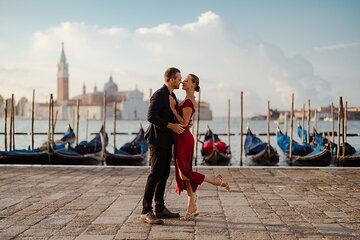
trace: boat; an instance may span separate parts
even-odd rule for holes
[[[202,143],[201,153],[203,157],[203,160],[204,164],[211,165],[228,165],[230,162],[232,156],[231,153],[230,146],[225,144],[223,141],[221,141],[217,134],[213,133],[209,126],[207,128],[207,132],[205,133],[204,140]]]
[[[80,142],[78,145],[73,148],[70,144],[66,145],[65,148],[57,149],[52,149],[50,153],[51,157],[50,158],[50,164],[55,165],[102,165],[103,161],[102,158],[101,153],[103,146],[101,145],[105,142],[105,148],[109,140],[106,133],[105,141],[103,139],[103,126],[100,131],[96,135],[90,142],[84,141]]]
[[[131,142],[125,143],[122,147],[118,149],[115,146],[112,153],[106,150],[105,151],[105,159],[106,165],[123,165],[138,166],[142,166],[147,164],[147,158],[148,146],[144,136],[144,131],[141,125],[140,128],[136,136]]]
[[[325,142],[323,137],[317,133],[316,129],[314,129],[314,141],[316,145],[316,146],[313,151],[308,154],[304,156],[298,156],[294,155],[292,159],[288,159],[289,163],[289,165],[296,166],[329,166],[331,163],[332,156],[330,148],[326,147],[323,142]]]
[[[0,151],[0,164],[48,164],[49,162],[49,155],[47,150],[40,150],[40,148],[36,148],[36,149],[29,150],[25,149],[19,149],[7,151]]]
[[[340,158],[335,161],[336,165],[346,167],[359,167],[360,165],[360,154],[359,150],[358,153],[355,148],[350,144],[346,141],[345,144],[341,143],[340,145],[339,152],[340,150],[339,154]],[[329,146],[332,150],[333,154],[336,159],[337,153],[337,144],[333,143],[329,140]],[[343,149],[345,145],[345,154],[343,154]]]
[[[284,154],[288,156],[290,151],[290,139],[288,135],[283,134],[279,127],[277,127],[277,143],[278,145],[284,153]],[[306,143],[302,144],[297,143],[294,139],[292,142],[292,156],[296,156],[294,155],[300,156],[304,156],[308,154],[313,151],[312,147],[311,145]]]
[[[39,147],[34,149],[18,149],[6,151],[0,151],[0,164],[42,164],[40,165],[46,164],[50,164],[51,160],[49,153],[50,146],[48,140]],[[66,144],[70,144],[75,140],[75,135],[70,125],[69,124],[67,131],[61,139],[57,141],[53,146],[54,149],[59,150],[64,148]]]
[[[305,156],[297,156],[295,155],[290,161],[289,159],[289,164],[293,166],[329,166],[331,162],[331,153],[328,148],[323,147],[321,148],[315,148],[312,152]]]
[[[360,167],[360,153],[359,151],[355,153],[354,154],[345,156],[341,156],[339,159],[339,166],[346,167]]]
[[[279,160],[279,156],[276,150],[269,144],[264,142],[251,132],[250,128],[248,127],[244,145],[245,154],[247,163],[246,165],[253,166],[273,166],[278,164]]]

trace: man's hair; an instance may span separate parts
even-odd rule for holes
[[[165,82],[169,82],[170,79],[175,77],[178,72],[180,73],[180,70],[174,67],[171,67],[167,69],[164,74],[164,78]]]

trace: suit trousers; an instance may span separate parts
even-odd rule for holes
[[[164,210],[165,206],[164,200],[164,196],[166,185],[166,183],[170,173],[170,165],[172,157],[172,148],[169,149],[157,147],[149,143],[151,169],[150,173],[147,179],[143,200],[143,207],[142,214],[146,214],[152,210],[152,201],[155,196],[155,212],[160,212]]]

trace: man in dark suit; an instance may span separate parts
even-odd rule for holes
[[[176,123],[169,104],[169,95],[172,95],[176,100],[176,97],[172,90],[178,89],[181,82],[181,73],[179,69],[172,67],[166,70],[164,74],[164,85],[151,96],[149,109],[148,112],[148,120],[150,124],[145,134],[145,138],[147,139],[149,145],[150,153],[151,170],[146,183],[143,201],[143,209],[140,218],[142,221],[150,224],[163,224],[163,220],[159,218],[178,218],[180,217],[179,213],[172,213],[165,207],[164,198],[166,183],[170,173],[170,163],[172,158],[173,132],[179,134],[184,131],[180,124]],[[155,215],[152,209],[152,201],[155,194]]]

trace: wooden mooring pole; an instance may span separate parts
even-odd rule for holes
[[[305,104],[303,104],[302,115],[302,144],[304,144],[305,139],[304,135],[305,129]]]
[[[34,101],[35,103],[35,89],[33,89],[32,102],[32,114],[31,129],[31,148],[34,149],[34,113],[35,109],[34,111],[35,104]]]
[[[307,123],[307,140],[306,138],[307,143],[310,143],[310,128],[311,112],[310,99],[308,99],[308,108]]]
[[[337,165],[339,166],[340,162],[339,164],[340,152],[340,138],[341,128],[340,130],[341,124],[341,109],[342,101],[342,97],[339,98],[338,116],[338,142],[336,152],[337,150],[337,156],[336,154],[337,160]]]
[[[267,104],[267,142],[268,146],[270,146],[270,102],[268,99]],[[271,148],[267,148],[269,149]]]
[[[107,95],[106,91],[104,91],[104,95],[103,104],[104,102],[103,109],[104,107],[103,112],[103,133],[102,131],[103,140],[102,145],[101,158],[104,163],[105,159],[105,149],[106,133],[106,111],[107,99]]]
[[[292,93],[291,102],[291,107],[290,124],[290,141],[289,158],[290,164],[292,164],[292,152],[293,144],[292,146],[293,136],[293,125],[294,109],[294,93]]]
[[[116,147],[116,120],[117,104],[115,101],[113,104],[113,134],[114,132],[113,137],[113,145],[115,149]]]
[[[335,143],[334,128],[334,119],[335,121],[334,112],[334,106],[332,102],[331,105],[331,112],[332,126],[332,143]]]
[[[11,146],[10,150],[15,150],[15,116],[14,118],[15,114],[14,99],[14,94],[12,94],[11,103],[11,141],[12,139],[11,143],[12,147]]]
[[[6,99],[5,98],[4,105],[4,139],[5,151],[7,151],[7,123],[8,107],[8,103]]]
[[[317,110],[315,107],[314,112],[314,126],[317,131]]]
[[[240,98],[240,166],[243,166],[243,91],[241,91]]]
[[[230,99],[228,99],[228,110],[227,125],[227,132],[228,144],[229,148],[231,146],[230,141],[230,105],[231,107]]]
[[[345,105],[344,116],[344,141],[346,144],[347,140],[347,107],[348,103],[349,102],[345,101]]]
[[[79,121],[80,115],[79,111],[80,103],[80,99],[77,99],[77,107],[76,122],[76,145],[78,145],[79,137]]]
[[[194,165],[197,166],[198,150],[199,134],[199,125],[200,113],[200,109],[201,93],[201,89],[198,94],[198,98],[197,107],[196,112],[197,110],[196,119],[196,133],[195,150],[195,157],[194,161],[195,161]]]
[[[340,101],[341,109],[341,116],[342,132],[342,156],[345,156],[345,152],[346,148],[345,143],[345,127],[344,106],[342,96],[341,98],[341,103]]]

